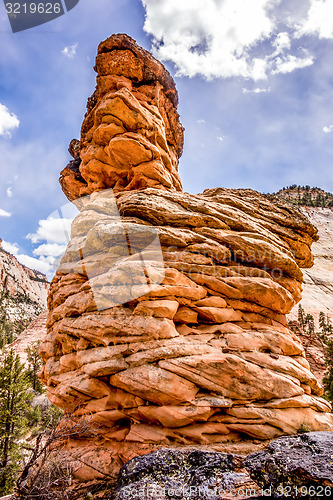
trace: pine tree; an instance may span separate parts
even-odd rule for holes
[[[40,393],[44,392],[44,388],[43,384],[39,381],[38,377],[38,373],[42,365],[41,359],[39,355],[39,342],[35,342],[26,348],[28,366],[27,371],[30,382],[32,387],[34,391]]]
[[[6,296],[4,292],[0,292],[0,348],[13,341],[13,328],[8,315],[5,305],[5,300]]]
[[[298,321],[303,331],[304,331],[305,321],[304,309],[303,308],[301,304],[299,304],[298,311]]]
[[[327,373],[323,380],[323,382],[325,390],[325,396],[331,401],[333,401],[333,342],[332,340],[328,340],[326,345],[325,352],[325,358],[327,370]]]
[[[306,328],[306,325],[308,329],[308,333],[309,333],[311,337],[312,335],[315,331],[315,326],[314,319],[313,315],[312,315],[308,313],[305,317],[305,321],[304,323]]]
[[[20,361],[19,356],[15,354],[13,350],[8,351],[3,350],[0,364],[0,494],[4,495],[11,492],[13,487],[21,465],[21,457],[18,444],[20,439],[25,433],[27,429],[27,423],[25,416],[29,407],[29,403],[31,399],[31,395],[27,392],[30,386],[28,377],[24,366]]]

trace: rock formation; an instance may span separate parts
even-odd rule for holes
[[[94,463],[94,469],[87,467],[79,473],[86,480],[95,476],[97,468],[113,475],[121,463],[162,446],[205,446],[222,451],[234,443],[246,453],[249,440],[265,440],[296,432],[302,425],[312,430],[333,430],[333,419],[329,403],[321,398],[323,390],[310,370],[301,343],[287,327],[286,316],[301,297],[302,283],[301,267],[309,267],[314,263],[310,248],[318,233],[302,213],[281,203],[276,206],[265,196],[250,190],[209,189],[196,196],[182,192],[177,167],[182,148],[183,132],[177,112],[177,95],[173,81],[162,65],[126,35],[114,35],[99,45],[96,66],[98,87],[89,101],[80,141],[72,141],[70,149],[74,159],[62,172],[60,182],[67,197],[80,207],[80,213],[73,222],[71,240],[51,285],[49,296],[48,332],[40,348],[44,364],[41,379],[47,385],[48,398],[58,406],[90,416],[95,438],[72,441],[73,449],[81,448],[85,463]],[[158,245],[163,255],[162,269]]]
[[[145,50],[136,45],[128,36],[114,35],[99,45],[95,69],[97,73],[97,87],[94,93],[88,100],[87,111],[81,130],[81,141],[72,141],[69,149],[74,159],[61,173],[60,183],[67,197],[72,200],[102,189],[111,188],[116,192],[154,187],[163,190],[182,190],[181,183],[177,170],[178,162],[183,146],[183,131],[177,111],[178,97],[173,79],[164,67]]]

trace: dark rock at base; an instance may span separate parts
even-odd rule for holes
[[[213,500],[222,499],[221,490],[232,490],[242,474],[235,473],[235,458],[232,454],[195,450],[161,449],[153,453],[132,459],[122,467],[114,493],[110,496],[108,500],[169,500],[173,499],[182,500],[188,499],[195,500],[202,500],[206,499]]]
[[[312,432],[291,436],[281,437],[270,443],[265,450],[251,454],[243,460],[243,465],[249,472],[252,479],[262,488],[272,488],[272,498],[279,498],[325,498],[330,498],[333,493],[333,432]]]

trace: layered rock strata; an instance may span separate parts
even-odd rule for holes
[[[262,194],[249,190],[209,189],[198,195],[183,194],[177,171],[178,160],[181,153],[183,132],[177,113],[177,96],[173,81],[162,65],[125,35],[114,35],[100,45],[97,58],[97,88],[89,102],[80,140],[71,144],[74,161],[62,172],[61,184],[69,200],[74,200],[81,211],[72,224],[71,240],[51,285],[49,296],[48,334],[40,346],[44,365],[41,378],[46,385],[49,399],[58,406],[89,416],[100,440],[95,440],[99,453],[90,453],[85,439],[72,444],[74,448],[87,446],[85,461],[108,471],[135,455],[147,453],[159,446],[210,445],[223,450],[227,443],[245,443],[246,439],[265,440],[296,432],[302,425],[312,430],[333,430],[333,421],[329,404],[321,397],[323,390],[310,370],[300,341],[287,327],[286,316],[302,296],[302,268],[314,264],[310,248],[318,234],[301,211],[281,204],[277,206]],[[88,468],[82,477],[89,478]]]

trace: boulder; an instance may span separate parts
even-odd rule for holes
[[[221,491],[232,488],[239,479],[235,471],[235,458],[230,454],[196,450],[161,449],[151,454],[135,458],[123,466],[120,472],[116,488],[112,495],[112,500],[124,500],[130,498],[134,500],[158,500],[172,498],[199,498],[217,500],[221,498]]]
[[[263,488],[272,488],[272,498],[331,498],[333,490],[333,465],[332,460],[333,432],[311,432],[292,436],[283,436],[270,443],[264,451],[253,453],[246,458],[243,463],[254,481]]]

